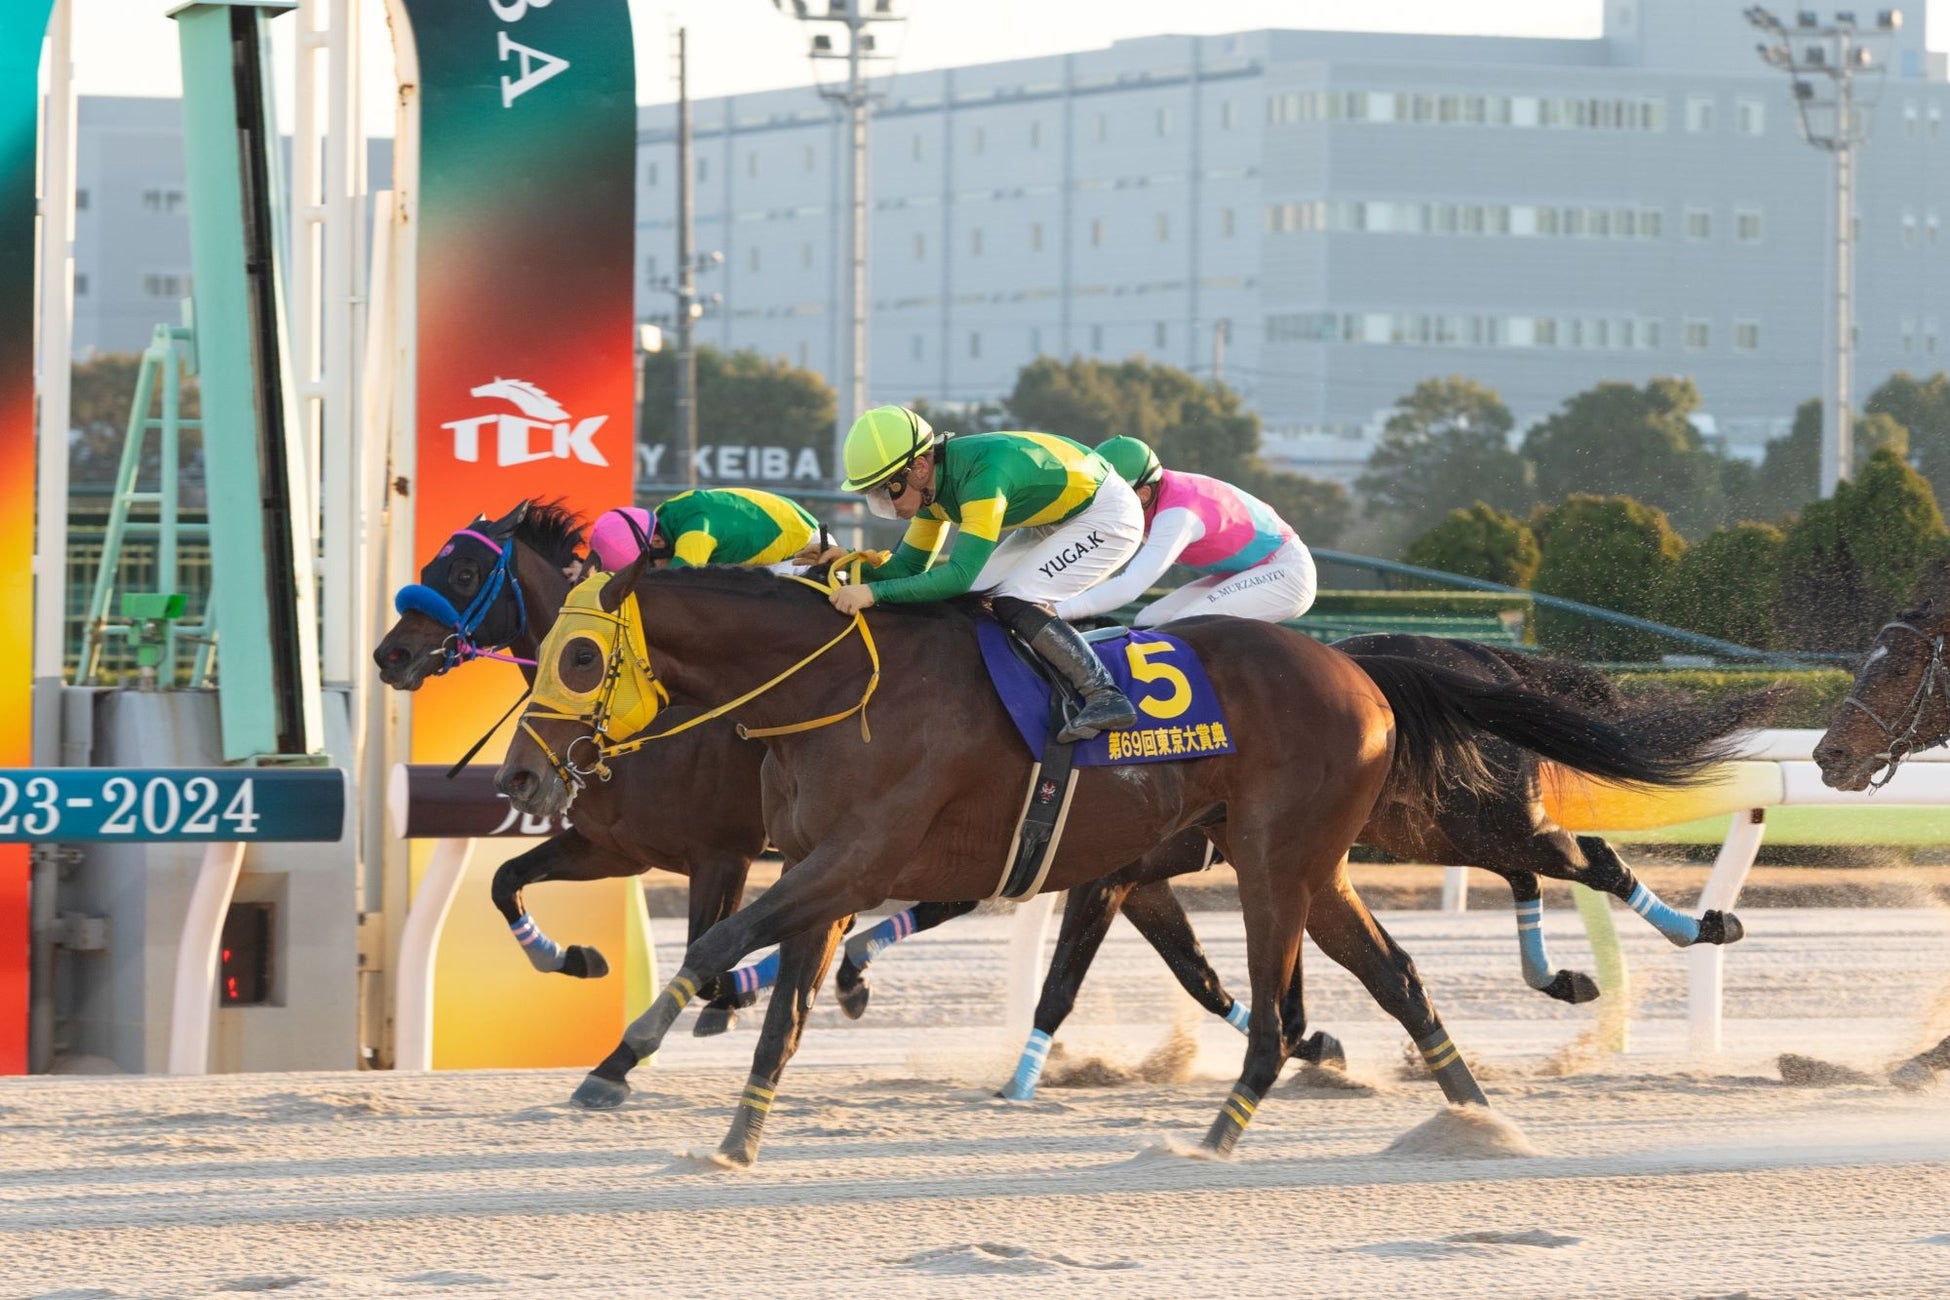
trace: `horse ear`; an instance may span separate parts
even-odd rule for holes
[[[508,514],[488,526],[487,531],[490,536],[503,539],[509,536],[522,524],[530,507],[531,501],[526,499],[517,504]]]
[[[599,596],[601,607],[607,612],[614,613],[635,589],[649,562],[649,556],[645,553],[608,578]]]

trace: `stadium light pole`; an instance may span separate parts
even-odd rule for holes
[[[818,82],[818,94],[846,109],[849,123],[850,189],[846,223],[847,273],[845,293],[848,320],[845,377],[840,389],[834,443],[833,465],[836,484],[844,477],[841,450],[846,432],[868,405],[869,317],[867,260],[869,219],[869,111],[873,95],[867,85],[866,64],[891,57],[877,52],[875,38],[868,28],[875,24],[903,20],[894,11],[893,0],[824,0],[773,0],[775,7],[801,21],[837,24],[845,29],[846,49],[836,49],[831,35],[817,34],[812,37],[810,55],[815,63],[845,63],[845,81]]]
[[[1822,498],[1832,497],[1839,483],[1853,477],[1852,380],[1854,353],[1854,203],[1856,150],[1868,140],[1868,113],[1875,101],[1857,99],[1857,75],[1880,82],[1888,62],[1879,48],[1901,27],[1902,13],[1894,9],[1878,11],[1874,28],[1858,25],[1854,11],[1838,11],[1825,24],[1813,10],[1797,11],[1792,29],[1768,9],[1757,5],[1746,9],[1745,18],[1766,38],[1757,46],[1762,62],[1789,75],[1802,139],[1834,156],[1834,279],[1831,327],[1835,333],[1821,441],[1819,491]]]

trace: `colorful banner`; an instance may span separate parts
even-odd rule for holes
[[[402,179],[417,201],[417,467],[413,485],[416,555],[423,561],[478,512],[498,516],[522,498],[560,498],[589,517],[632,498],[634,368],[633,364],[636,111],[632,33],[625,0],[545,4],[538,0],[398,0],[410,21],[418,69],[402,68],[402,80],[419,85],[419,177]],[[480,852],[448,922],[438,964],[434,1062],[441,1067],[581,1064],[611,1050],[626,1016],[625,978],[585,981],[535,974],[487,898],[499,852]],[[523,690],[515,668],[483,660],[428,684],[413,699],[413,760],[451,764]],[[530,889],[527,902],[549,931],[619,956],[627,950],[630,881]],[[483,748],[477,763],[498,764],[506,734]]]
[[[0,625],[13,630],[17,651],[0,658],[0,766],[21,767],[31,762],[31,660],[27,652],[34,620],[33,565],[36,502],[35,291],[38,125],[38,68],[52,0],[18,0],[0,8]],[[0,1074],[23,1074],[27,1067],[27,1016],[29,997],[29,847],[0,844]]]

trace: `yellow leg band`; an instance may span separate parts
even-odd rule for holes
[[[1461,1055],[1450,1038],[1445,1037],[1441,1043],[1423,1050],[1423,1056],[1428,1067],[1432,1070],[1439,1070],[1455,1062]]]

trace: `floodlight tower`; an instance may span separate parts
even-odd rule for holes
[[[845,82],[820,82],[819,95],[846,108],[850,127],[850,196],[847,219],[848,274],[846,281],[848,316],[846,383],[841,387],[834,444],[834,476],[837,483],[843,476],[841,445],[853,421],[867,409],[869,339],[867,258],[869,211],[868,140],[869,107],[874,97],[866,82],[866,64],[892,57],[877,52],[875,36],[867,29],[874,24],[904,20],[894,12],[894,0],[826,0],[822,14],[815,0],[789,0],[792,15],[801,21],[839,24],[846,30],[846,49],[836,50],[831,35],[815,34],[809,52],[816,65],[845,63]],[[788,0],[772,0],[784,13]]]
[[[1900,10],[1879,10],[1873,28],[1858,24],[1854,10],[1836,11],[1825,24],[1814,10],[1799,10],[1792,30],[1770,11],[1756,4],[1745,11],[1746,19],[1766,37],[1757,47],[1763,62],[1790,75],[1803,140],[1832,154],[1835,161],[1833,349],[1821,444],[1819,491],[1824,499],[1852,474],[1852,380],[1854,341],[1854,202],[1856,149],[1868,140],[1869,113],[1886,70],[1886,46],[1903,22]],[[1869,83],[1866,96],[1857,96],[1857,76]]]

